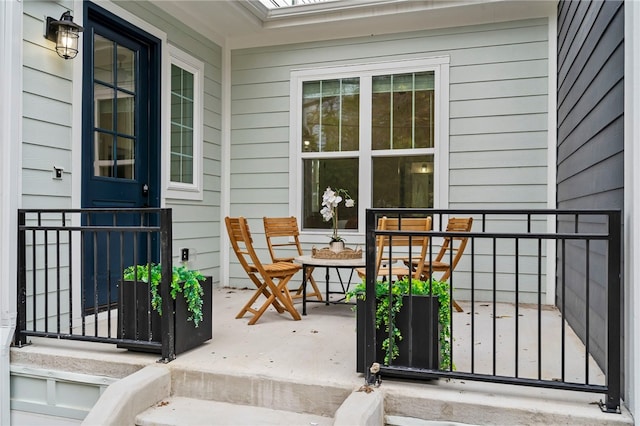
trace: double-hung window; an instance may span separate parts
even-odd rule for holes
[[[341,207],[338,226],[346,232],[363,232],[365,207],[429,208],[446,206],[446,191],[448,168],[448,124],[448,57],[297,71],[292,72],[291,154],[292,168],[291,185],[292,213],[300,218],[303,230],[308,231],[328,229],[332,224],[324,222],[320,213],[323,193],[327,187],[347,190],[356,201],[356,208],[352,209]]]

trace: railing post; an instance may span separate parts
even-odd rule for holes
[[[600,405],[602,410],[608,412],[620,412],[621,380],[621,337],[620,316],[622,311],[621,305],[621,211],[609,212],[608,227],[608,261],[607,296],[608,301],[607,312],[607,370],[606,374],[607,386],[607,399],[605,403]]]
[[[160,292],[162,299],[161,333],[162,337],[162,362],[169,362],[175,359],[175,339],[174,302],[170,294],[171,290],[172,272],[172,209],[160,209],[160,249],[161,269],[162,277],[160,285]]]
[[[374,381],[370,368],[375,361],[377,342],[376,343],[375,321],[376,301],[375,282],[377,273],[376,268],[376,216],[374,211],[367,209],[366,214],[365,243],[365,266],[366,280],[364,324],[365,347],[364,354],[364,372],[367,383],[373,383]]]
[[[19,347],[24,346],[27,342],[26,336],[20,332],[26,329],[26,244],[26,240],[24,227],[26,223],[26,214],[23,210],[18,210],[18,221],[17,256],[17,322],[14,337],[14,344]]]

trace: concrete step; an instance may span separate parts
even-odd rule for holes
[[[467,423],[462,423],[446,421],[434,420],[426,420],[409,417],[395,416],[385,416],[385,426],[471,426]]]
[[[306,425],[316,425],[320,426],[333,424],[333,418],[304,413],[297,413],[260,407],[256,407],[212,401],[208,401],[182,397],[172,397],[163,400],[136,416],[136,426],[171,426],[208,425],[212,426],[221,425]]]

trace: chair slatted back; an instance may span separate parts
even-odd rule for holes
[[[417,262],[423,265],[428,251],[429,243],[429,236],[403,235],[398,235],[392,237],[386,236],[389,241],[386,245],[389,247],[390,256],[397,257],[397,253],[394,252],[395,249],[401,247],[410,247],[410,257],[422,260],[422,262]],[[425,218],[388,218],[385,222],[386,230],[390,230],[415,231],[424,232],[432,230],[432,220],[430,216]],[[422,268],[418,265],[416,269],[412,274],[413,278],[419,279],[422,274]],[[405,255],[409,255],[408,251]]]
[[[251,234],[249,230],[248,223],[244,217],[234,217],[236,218],[227,217],[225,220],[231,244],[239,261],[247,273],[255,273],[261,263],[258,258],[253,247],[253,242]]]
[[[444,237],[441,248],[433,263],[433,269],[436,270],[446,271],[440,279],[442,281],[446,281],[456,267],[465,250],[468,241],[468,237]],[[448,220],[446,232],[470,232],[472,227],[473,217],[461,218],[454,218]]]
[[[376,241],[376,270],[379,276],[387,276],[389,275],[398,277],[404,275],[408,272],[408,268],[383,264],[384,259],[390,259],[391,263],[395,261],[389,258],[398,258],[400,254],[404,256],[408,255],[407,250],[400,249],[401,247],[410,248],[410,254],[412,258],[416,260],[416,270],[411,274],[415,278],[420,278],[423,270],[425,260],[429,245],[429,236],[405,235],[396,235],[392,236],[384,235],[378,235]],[[397,230],[408,231],[430,231],[432,228],[432,220],[430,217],[422,218],[394,218],[383,217],[378,218],[378,231],[393,231]]]
[[[293,261],[295,256],[282,257],[278,255],[277,251],[292,249],[299,255],[303,254],[302,248],[299,239],[299,230],[297,220],[294,216],[289,217],[263,217],[265,236],[272,261]]]

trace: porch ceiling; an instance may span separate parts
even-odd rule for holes
[[[269,10],[256,1],[248,0],[224,0],[218,1],[184,0],[174,1],[152,0],[155,5],[219,44],[232,49],[292,43],[428,29],[549,16],[555,13],[557,2],[552,0],[439,0],[424,1],[402,0],[342,0]]]

